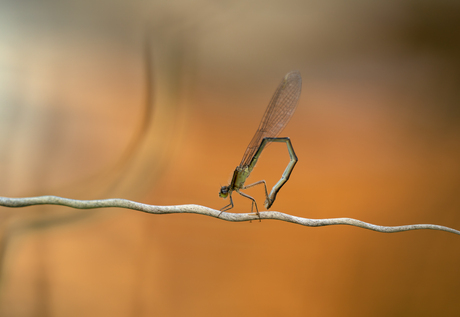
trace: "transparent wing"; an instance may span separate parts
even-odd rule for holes
[[[296,71],[292,71],[285,76],[276,90],[266,110],[258,128],[253,138],[247,148],[240,164],[240,167],[248,166],[260,145],[263,138],[270,137],[277,137],[289,121],[295,110],[301,91],[302,81],[300,72]]]

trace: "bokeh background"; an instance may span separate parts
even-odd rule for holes
[[[81,199],[124,198],[157,205],[199,204],[218,209],[228,203],[217,196],[220,186],[227,183],[242,156],[279,81],[289,71],[298,69],[303,75],[303,90],[296,113],[281,136],[289,136],[300,159],[289,182],[283,187],[272,209],[303,217],[316,218],[351,217],[382,225],[433,223],[460,229],[460,2],[451,0],[327,1],[254,1],[105,1],[99,0],[39,1],[0,1],[0,196],[20,197],[49,194]],[[231,223],[208,217],[187,214],[158,216],[117,209],[81,211],[51,205],[16,209],[0,208],[0,316],[454,316],[460,314],[460,237],[446,232],[424,231],[384,234],[347,226],[308,228],[276,221]],[[275,143],[264,152],[250,180],[266,179],[271,187],[279,178],[289,158],[284,145]],[[251,202],[236,195],[234,212],[248,212]],[[246,191],[263,204],[262,187]]]

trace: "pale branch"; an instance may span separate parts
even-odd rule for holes
[[[81,209],[88,209],[113,207],[130,209],[152,214],[192,213],[215,217],[223,220],[237,222],[258,220],[259,218],[255,213],[229,213],[198,205],[159,206],[144,204],[124,199],[81,200],[77,200],[53,196],[41,196],[37,197],[17,198],[0,197],[0,206],[9,207],[23,207],[37,205],[58,205]],[[289,222],[311,227],[316,227],[332,225],[349,225],[385,233],[390,233],[421,229],[428,229],[445,231],[460,235],[460,231],[444,226],[429,224],[417,224],[398,226],[382,226],[376,225],[351,218],[313,219],[298,217],[283,213],[274,211],[260,212],[260,219],[272,219]]]

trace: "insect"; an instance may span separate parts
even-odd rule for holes
[[[251,213],[255,205],[257,215],[260,217],[257,204],[254,198],[242,192],[242,190],[261,184],[264,184],[266,199],[264,205],[268,209],[272,206],[281,187],[287,182],[294,167],[298,160],[291,143],[289,137],[277,137],[287,124],[295,111],[299,97],[300,97],[302,81],[300,72],[296,71],[291,71],[283,79],[276,90],[264,114],[257,130],[246,150],[240,164],[236,167],[229,185],[221,187],[219,194],[221,198],[230,198],[230,203],[221,209],[221,213],[234,207],[232,196],[232,192],[235,191],[242,196],[252,200]],[[264,148],[272,142],[282,142],[286,143],[290,158],[290,160],[280,180],[274,186],[268,195],[265,179],[249,185],[243,185],[254,168]]]

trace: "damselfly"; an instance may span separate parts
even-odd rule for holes
[[[292,71],[285,76],[276,90],[268,106],[257,130],[253,138],[247,148],[240,164],[234,171],[233,176],[229,185],[220,188],[219,196],[223,198],[230,197],[230,203],[221,209],[221,213],[233,208],[232,192],[235,191],[241,195],[252,200],[251,213],[255,205],[257,215],[259,215],[257,204],[254,198],[240,191],[260,184],[264,184],[266,198],[264,206],[268,209],[272,206],[277,194],[283,185],[287,182],[294,167],[298,160],[291,143],[290,139],[286,137],[277,137],[286,125],[294,113],[301,91],[302,80],[299,71]],[[271,142],[285,142],[290,156],[290,160],[281,178],[274,186],[269,195],[265,180],[261,180],[249,185],[243,185],[255,166],[264,148]]]

